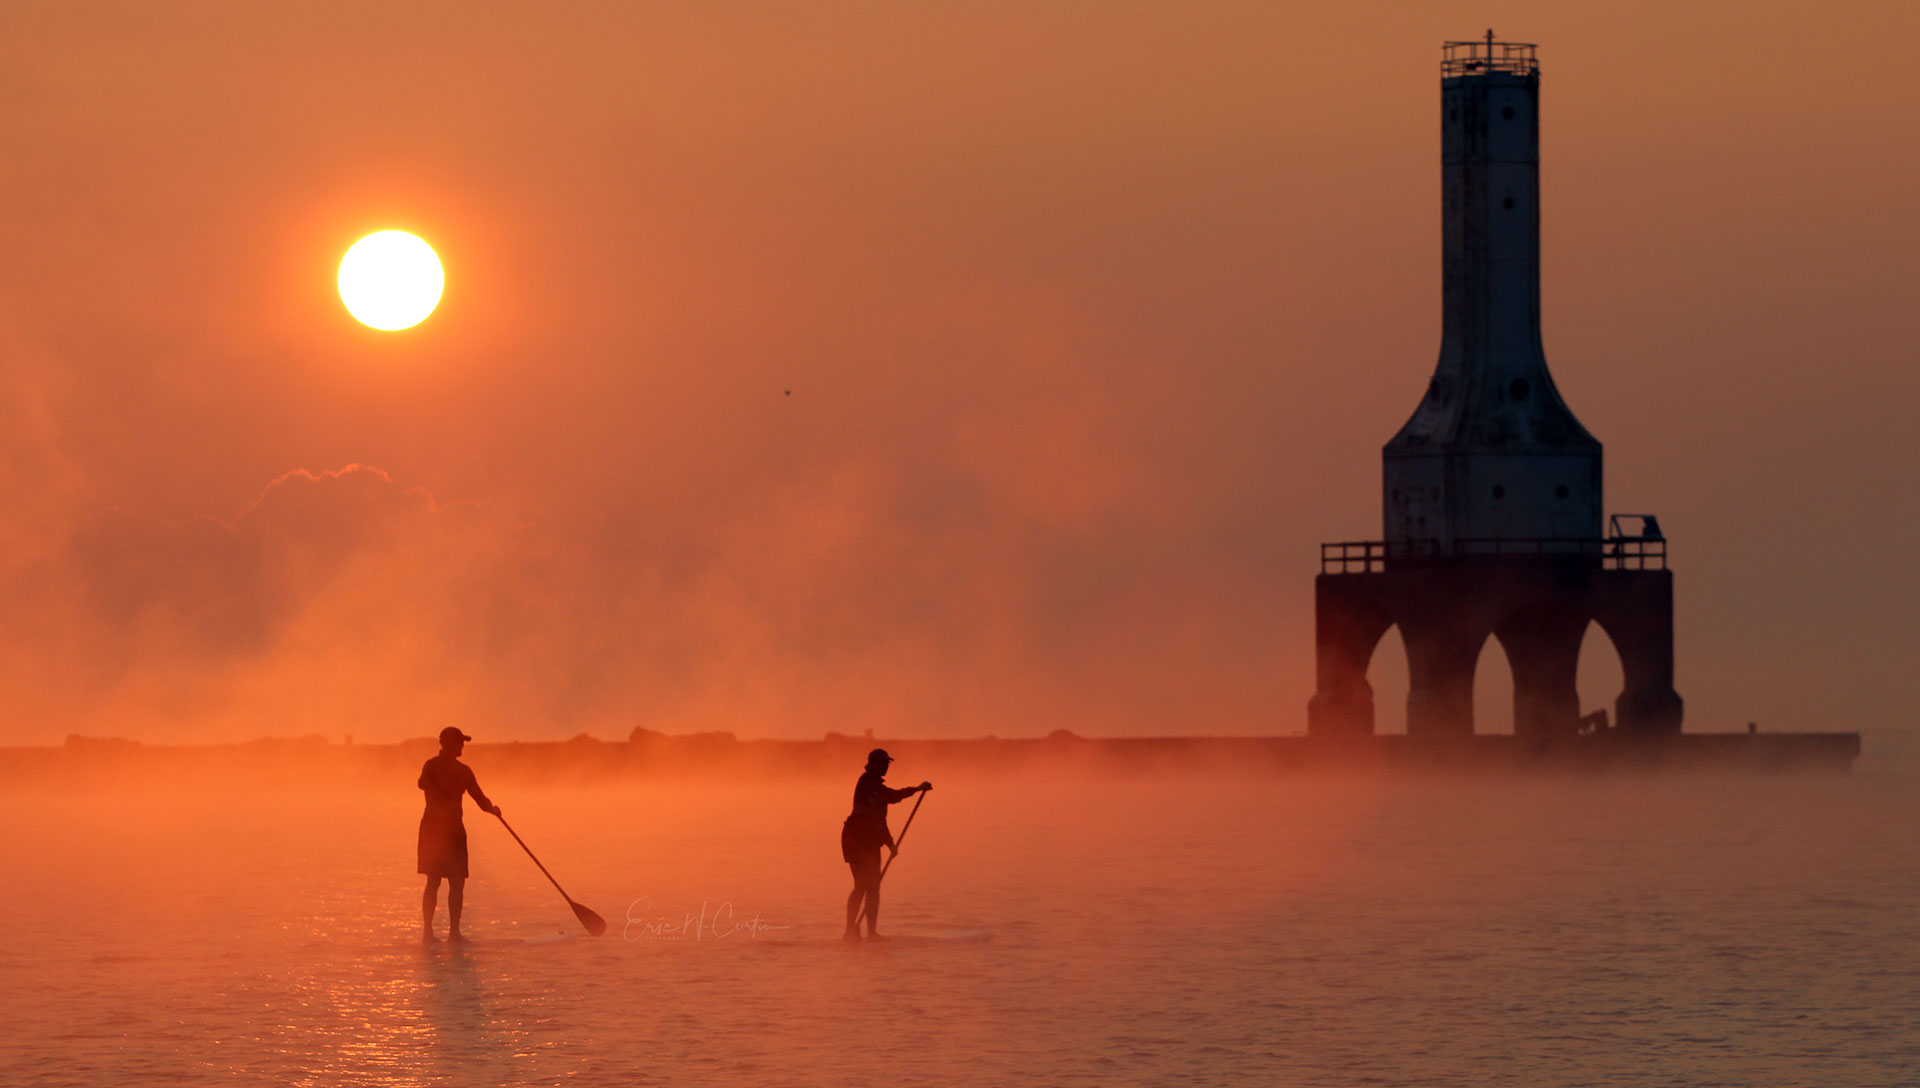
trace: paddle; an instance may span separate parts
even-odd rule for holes
[[[899,847],[910,829],[914,816],[917,812],[928,791],[921,791],[920,795],[912,809],[906,822],[899,836],[895,839],[894,848],[883,868],[879,879],[883,880],[893,861],[897,859]]]
[[[897,859],[899,847],[909,830],[916,814],[928,791],[923,790],[918,797],[900,834],[895,839],[893,851],[884,865],[879,876],[879,880],[883,881],[893,861]],[[861,909],[860,920],[866,919],[871,910],[872,905],[870,901]]]
[[[582,904],[571,899],[557,881],[527,846],[502,816],[496,811],[495,815],[541,871],[566,900],[581,924],[590,934],[597,937],[603,934],[607,927],[606,922],[592,910]]]

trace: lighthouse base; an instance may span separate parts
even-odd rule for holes
[[[1374,733],[1373,696],[1365,675],[1375,647],[1388,628],[1399,627],[1408,657],[1407,734],[1416,738],[1465,737],[1474,734],[1473,694],[1475,666],[1487,637],[1497,638],[1508,656],[1514,680],[1514,735],[1521,740],[1557,740],[1608,728],[1582,720],[1576,685],[1579,653],[1588,623],[1598,623],[1619,652],[1625,683],[1615,702],[1611,730],[1630,735],[1679,734],[1684,703],[1675,689],[1672,616],[1673,584],[1671,571],[1610,569],[1584,555],[1441,559],[1351,573],[1327,572],[1316,577],[1316,692],[1309,705],[1309,735],[1316,737],[1364,736]]]

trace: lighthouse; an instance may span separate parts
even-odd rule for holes
[[[1540,311],[1540,75],[1535,45],[1498,41],[1490,31],[1483,40],[1444,43],[1441,69],[1442,321],[1438,362],[1409,419],[1383,448],[1383,530],[1381,539],[1324,544],[1316,591],[1317,689],[1309,708],[1309,733],[1318,736],[1366,735],[1373,732],[1373,701],[1366,673],[1374,648],[1387,630],[1399,626],[1409,659],[1408,734],[1441,739],[1474,734],[1473,672],[1486,639],[1498,639],[1514,673],[1515,735],[1544,742],[1603,729],[1600,715],[1583,715],[1576,690],[1578,655],[1588,624],[1600,624],[1620,653],[1625,683],[1608,724],[1626,733],[1678,733],[1683,705],[1673,686],[1672,573],[1666,566],[1666,540],[1651,515],[1603,515],[1602,447],[1562,399],[1546,364]]]

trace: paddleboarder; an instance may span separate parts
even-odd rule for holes
[[[467,835],[462,816],[462,795],[470,792],[481,810],[499,816],[502,811],[484,795],[471,769],[458,759],[470,737],[451,725],[439,732],[440,754],[424,762],[417,785],[425,794],[425,809],[418,829],[418,872],[427,876],[422,901],[424,939],[428,944],[438,941],[432,926],[441,879],[448,881],[449,941],[457,943],[466,941],[460,930],[465,882],[468,875]]]
[[[856,784],[851,813],[844,822],[841,839],[843,858],[851,867],[855,885],[847,900],[845,940],[860,940],[859,925],[864,903],[868,940],[885,940],[876,930],[880,902],[881,846],[897,854],[896,843],[887,825],[887,807],[931,788],[931,782],[897,790],[885,785],[884,778],[893,759],[883,748],[870,751],[865,769]]]

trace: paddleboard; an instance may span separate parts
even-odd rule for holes
[[[953,930],[905,931],[884,934],[887,939],[880,941],[863,941],[858,943],[866,946],[880,948],[891,946],[902,947],[964,943],[979,943],[992,940],[994,935],[991,929],[951,929]]]

